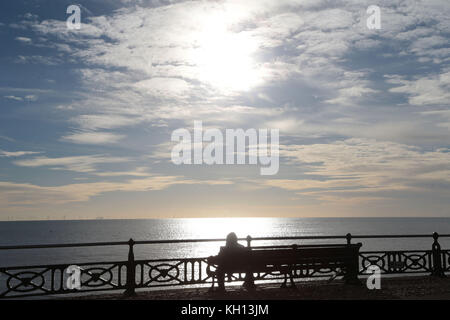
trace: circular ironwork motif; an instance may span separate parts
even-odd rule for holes
[[[413,269],[411,270],[416,270],[420,269],[425,268],[426,264],[425,261],[425,257],[421,255],[417,254],[412,254],[406,257],[408,262],[409,259],[410,263],[406,263],[406,260],[405,262],[406,268]]]
[[[28,292],[42,288],[45,282],[44,276],[37,272],[29,271],[24,271],[15,274],[9,277],[7,281],[7,288],[17,292]]]
[[[376,265],[381,268],[379,269],[384,269],[385,265],[385,263],[384,256],[371,255],[369,256],[363,256],[362,259],[362,265],[364,269],[366,269],[370,266],[372,265]]]
[[[87,275],[90,278],[86,280],[88,281],[82,283],[82,285],[89,287],[99,287],[105,284],[106,284],[110,283],[113,277],[113,275],[111,271],[107,269],[98,267],[94,267],[89,269],[83,270],[83,274]]]
[[[162,282],[167,282],[175,280],[178,280],[178,277],[180,273],[178,266],[176,266],[168,264],[158,264],[160,265],[150,266],[149,275],[149,277],[151,281]]]

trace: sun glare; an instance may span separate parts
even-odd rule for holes
[[[273,219],[269,218],[201,218],[199,219],[187,219],[183,221],[184,228],[183,232],[188,234],[187,238],[201,238],[210,239],[221,238],[225,239],[228,233],[235,232],[239,238],[244,238],[248,235],[255,237],[270,236],[273,229]],[[224,242],[203,243],[202,246],[193,246],[190,248],[197,256],[207,256],[213,254],[217,254],[219,247],[224,245]],[[246,241],[240,241],[241,245],[246,245]],[[256,244],[259,245],[265,245],[264,241]]]
[[[184,233],[192,234],[191,237],[204,238],[225,238],[228,233],[235,232],[240,238],[244,238],[248,235],[255,237],[269,235],[273,228],[273,218],[201,218],[197,219],[186,219]]]
[[[246,34],[242,32],[239,33],[230,31],[226,23],[221,19],[217,17],[209,17],[205,22],[201,31],[196,38],[197,47],[195,53],[194,60],[197,67],[199,80],[208,84],[220,90],[244,91],[250,89],[258,84],[261,80],[261,73],[256,62],[252,56],[257,48],[256,41]]]

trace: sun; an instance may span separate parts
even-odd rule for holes
[[[253,56],[258,47],[256,41],[249,35],[244,32],[236,32],[230,31],[226,22],[220,17],[215,16],[206,20],[201,30],[195,39],[196,47],[194,55],[194,62],[196,66],[197,76],[200,81],[220,90],[227,91],[246,91],[258,85],[262,80],[262,76],[261,69],[258,65]]]

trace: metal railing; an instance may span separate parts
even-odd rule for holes
[[[41,249],[83,247],[128,246],[128,260],[108,262],[99,262],[18,266],[8,267],[0,267],[0,299],[33,296],[115,290],[121,290],[127,295],[133,295],[137,289],[177,286],[186,286],[211,284],[213,279],[207,272],[208,262],[206,257],[199,257],[171,259],[135,260],[134,247],[138,245],[152,245],[223,242],[225,239],[199,239],[135,241],[131,238],[130,241],[61,244],[23,245],[0,246],[0,252],[7,250]],[[379,267],[382,274],[428,274],[436,276],[444,276],[445,272],[450,272],[450,250],[442,250],[438,240],[442,238],[450,238],[450,234],[444,234],[440,235],[436,233],[431,234],[397,235],[366,235],[320,236],[280,237],[254,237],[248,236],[238,240],[247,242],[247,246],[251,247],[254,241],[322,240],[344,240],[348,244],[357,239],[382,239],[433,238],[431,250],[373,251],[359,252],[359,274],[364,275],[371,264]],[[68,268],[75,265],[80,269],[80,289],[71,289],[65,286]],[[336,271],[331,269],[321,270],[312,268],[299,274],[294,274],[294,278],[312,278],[332,276]],[[283,279],[281,274],[259,273],[254,275],[254,279],[262,281],[269,280],[275,281]],[[232,275],[229,281],[243,281],[243,274]]]

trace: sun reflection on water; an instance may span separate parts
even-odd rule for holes
[[[208,218],[206,219],[187,219],[185,225],[188,230],[184,230],[194,239],[225,239],[230,232],[234,232],[240,238],[245,238],[249,235],[253,237],[269,236],[273,231],[273,218]],[[219,247],[224,245],[224,242],[213,242],[211,243],[206,243],[202,246],[194,245],[191,247],[196,256],[202,256],[218,253]],[[246,241],[244,240],[239,241],[242,245],[246,245]]]
[[[256,236],[262,236],[272,232],[272,218],[257,218],[259,219],[251,218],[209,218],[207,219],[190,219],[186,227],[190,229],[189,231],[198,238],[199,236],[203,238],[225,238],[228,233],[235,232],[239,238],[244,238],[248,235]]]

